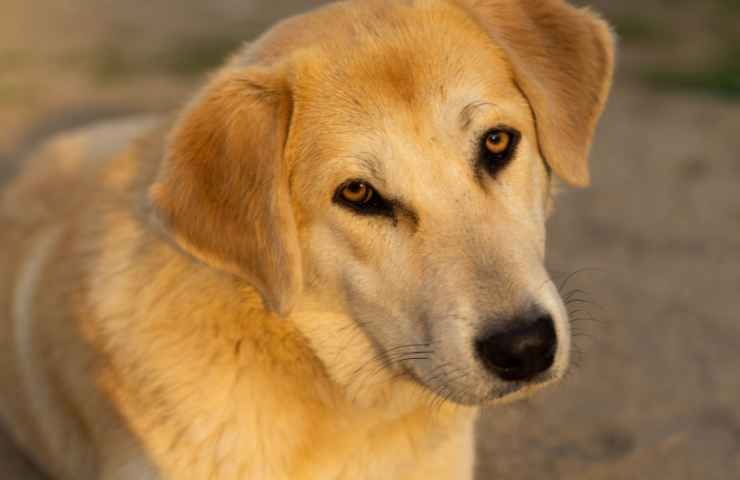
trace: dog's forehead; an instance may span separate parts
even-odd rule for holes
[[[460,100],[483,95],[483,90],[513,85],[513,71],[504,53],[467,13],[444,2],[419,2],[426,7],[389,5],[378,13],[364,17],[351,29],[344,31],[330,42],[322,42],[315,48],[308,49],[304,55],[298,55],[298,90],[304,90],[304,99],[315,99],[324,108],[333,100],[339,103],[350,102],[359,107],[367,106],[397,107],[401,104],[410,105],[418,112],[432,103],[439,106],[446,99]]]
[[[470,106],[484,103],[517,105],[509,110],[529,111],[518,107],[522,104],[511,67],[504,53],[463,10],[448,8],[446,3],[426,2],[436,8],[423,10],[414,7],[390,8],[381,15],[373,16],[354,28],[351,34],[342,34],[333,42],[325,43],[298,56],[294,88],[296,96],[296,115],[301,123],[301,129],[314,147],[327,151],[343,150],[342,139],[355,146],[362,142],[379,144],[390,140],[389,135],[398,134],[408,141],[410,134],[429,138],[450,130],[465,121],[464,116],[474,111]],[[332,144],[321,147],[322,139]]]

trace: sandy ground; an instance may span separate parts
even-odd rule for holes
[[[666,2],[642,0],[600,5],[631,35],[623,43],[620,73],[593,152],[594,184],[589,190],[563,193],[551,225],[549,260],[557,279],[576,271],[563,288],[590,303],[577,308],[576,365],[564,383],[529,401],[486,412],[479,427],[480,479],[616,479],[731,480],[740,476],[740,104],[721,97],[651,89],[637,79],[647,66],[706,63],[709,51],[723,39],[716,33],[739,18],[708,7],[698,28],[696,10],[664,7]],[[244,0],[153,2],[98,0],[4,0],[0,22],[0,176],[13,170],[12,159],[47,132],[102,117],[136,111],[169,109],[178,104],[200,79],[198,74],[240,38],[247,38],[277,17],[312,4],[295,0],[252,2]],[[40,479],[0,434],[0,479]]]

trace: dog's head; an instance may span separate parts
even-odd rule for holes
[[[589,182],[587,158],[593,132],[606,98],[612,73],[613,40],[605,23],[586,10],[579,10],[560,0],[364,0],[337,4],[282,23],[233,59],[185,112],[174,132],[161,174],[150,192],[155,207],[182,247],[209,264],[245,278],[259,290],[267,307],[297,323],[334,379],[358,396],[372,384],[387,384],[399,375],[457,403],[476,404],[529,391],[564,374],[569,359],[569,327],[565,308],[544,267],[546,218],[551,198],[552,173],[578,187]]]

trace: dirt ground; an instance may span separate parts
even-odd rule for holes
[[[609,479],[740,480],[740,52],[740,3],[735,0],[686,1],[632,0],[613,2],[597,2],[621,35],[620,71],[593,153],[594,184],[589,190],[564,192],[550,226],[549,262],[556,277],[567,281],[564,290],[592,302],[577,310],[576,365],[564,383],[529,401],[485,412],[479,427],[479,479],[535,480],[550,479],[589,480]],[[204,72],[242,39],[248,39],[278,17],[318,3],[298,0],[139,1],[87,0],[3,0],[0,21],[0,175],[12,172],[15,159],[46,133],[106,116],[174,108],[198,84]],[[40,479],[0,435],[0,479]]]

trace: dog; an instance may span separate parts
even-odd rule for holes
[[[43,143],[2,190],[0,222],[0,420],[20,447],[54,479],[472,479],[474,470],[474,423],[480,407],[525,397],[562,377],[570,360],[569,320],[562,300],[544,267],[546,225],[556,181],[582,187],[589,183],[588,157],[593,133],[609,92],[614,60],[614,38],[606,22],[592,12],[558,0],[348,0],[282,21],[229,59],[187,106],[175,115],[125,118],[61,134]]]

